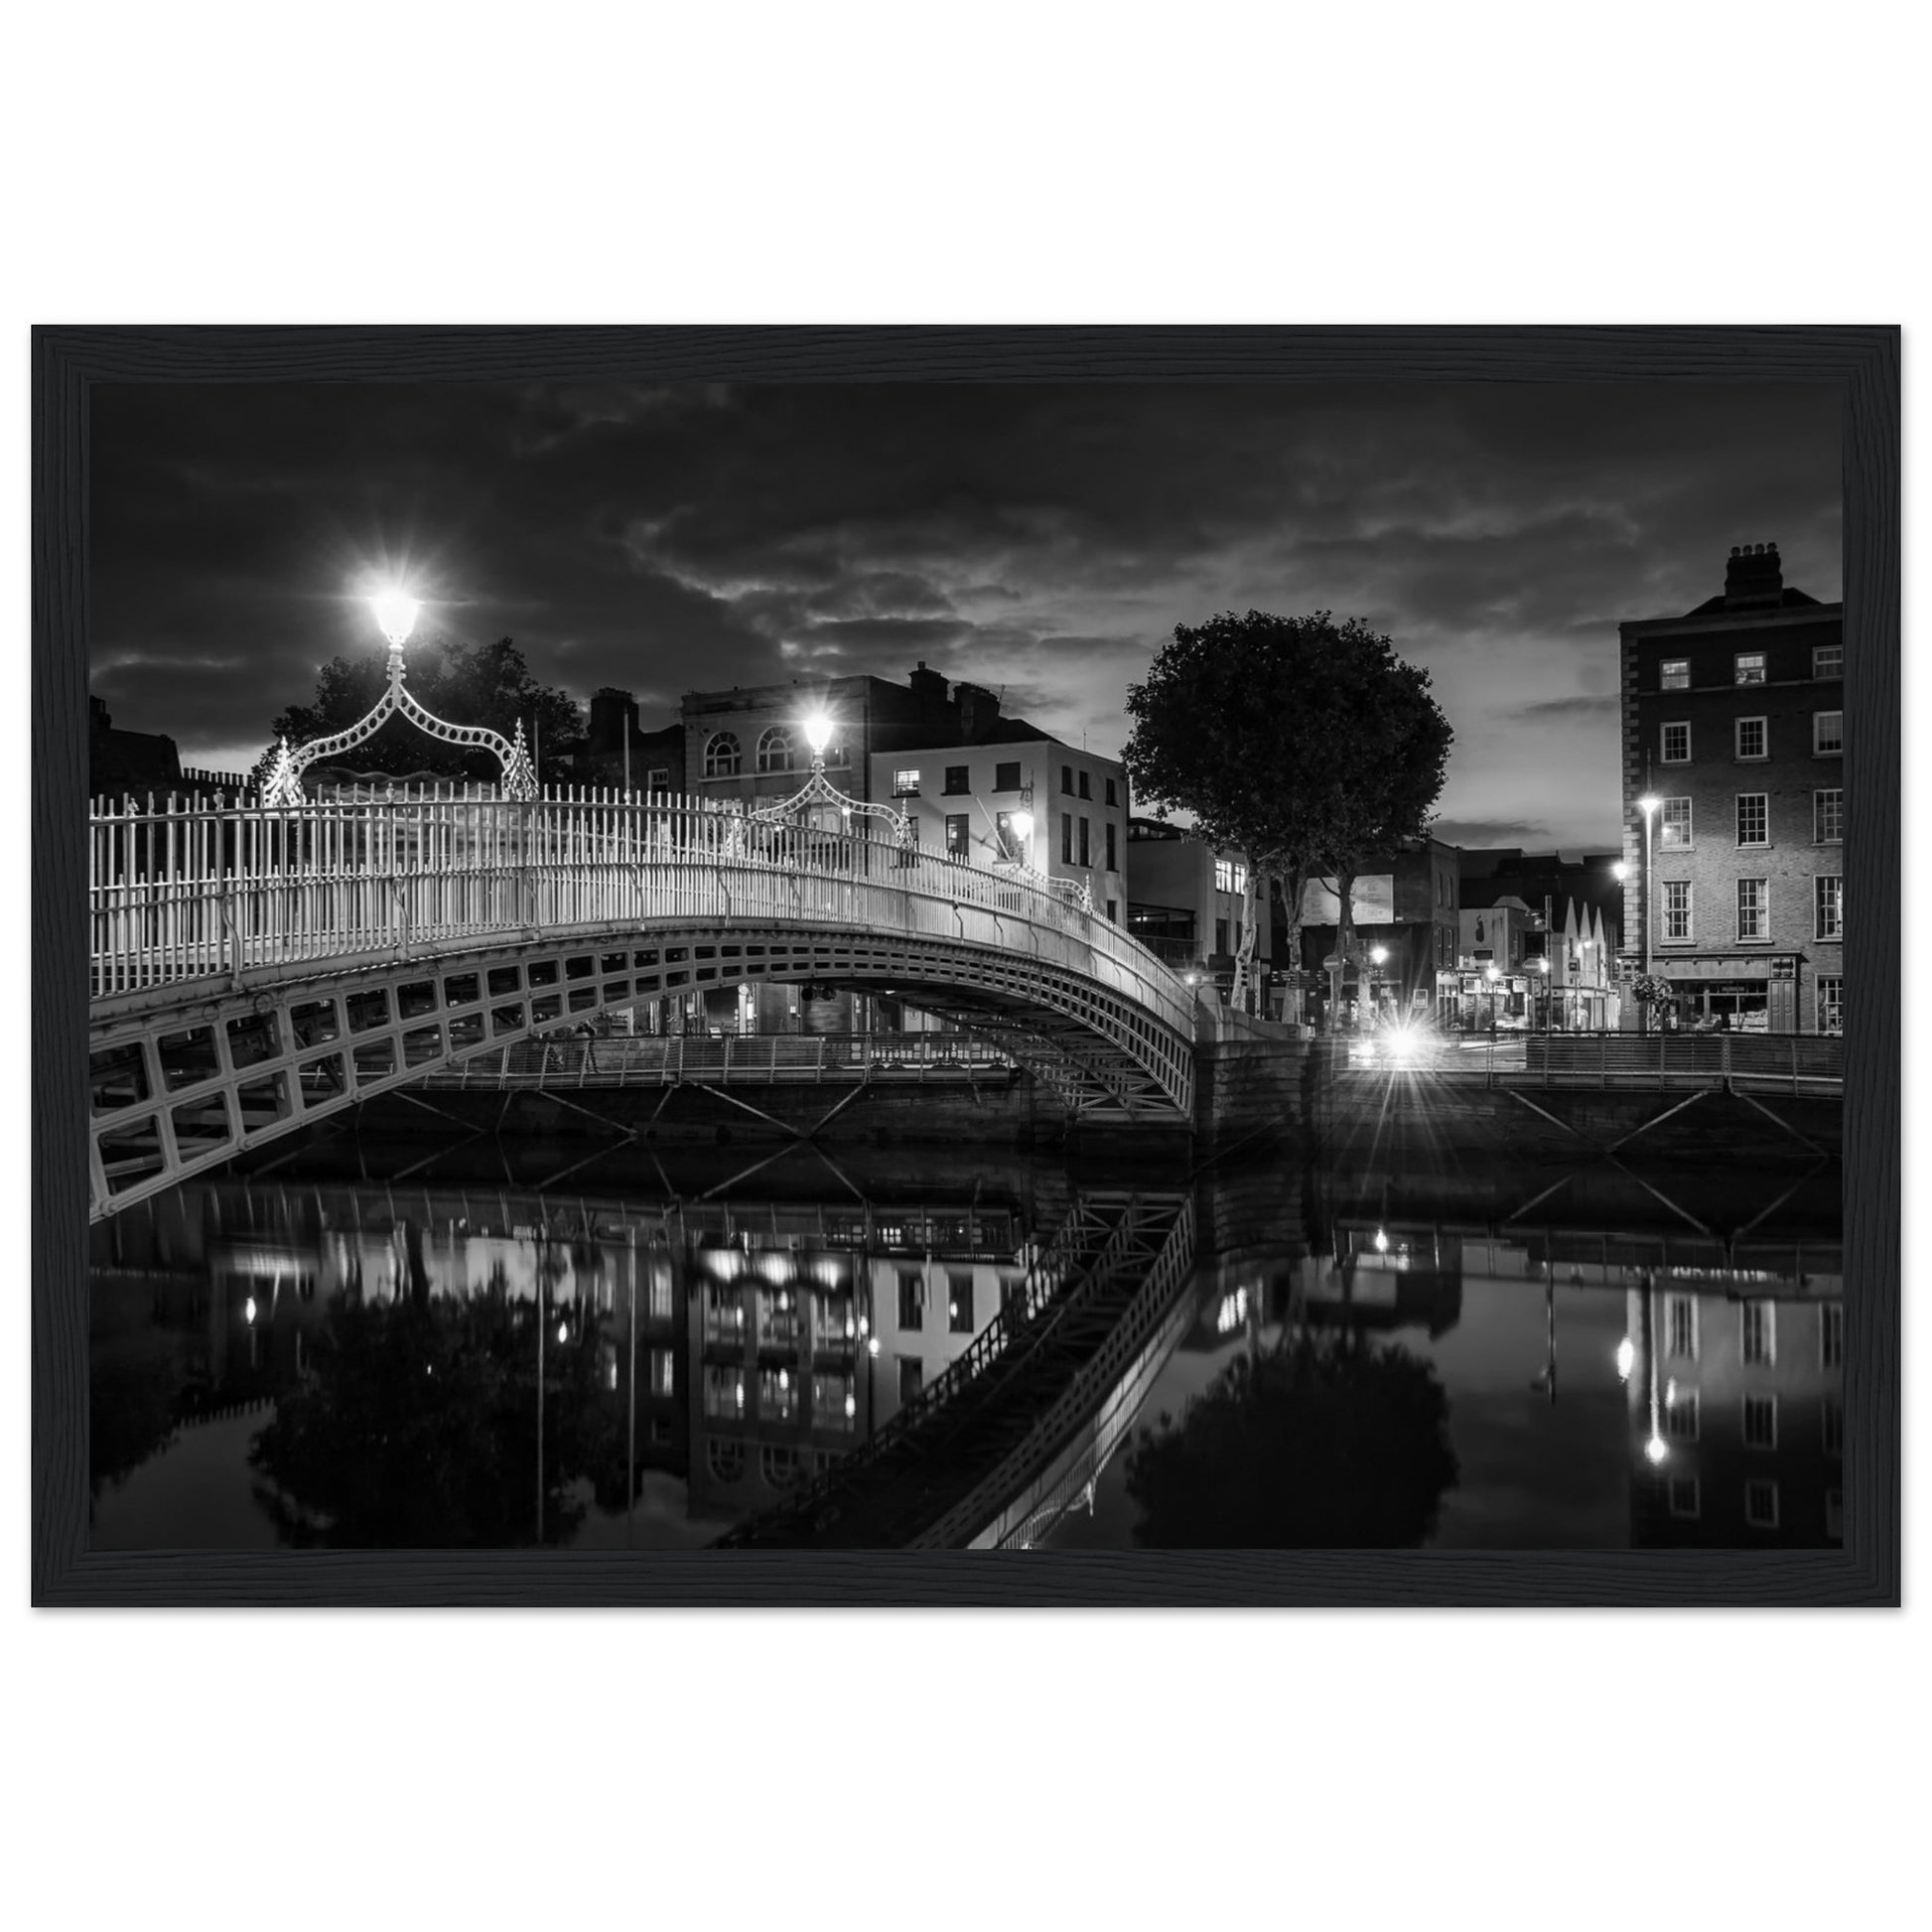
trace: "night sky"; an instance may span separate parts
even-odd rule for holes
[[[397,580],[426,603],[420,625],[477,644],[511,635],[539,678],[581,698],[608,682],[636,692],[646,728],[670,721],[685,690],[867,671],[901,680],[917,661],[1005,692],[1006,709],[1110,756],[1124,740],[1123,695],[1175,624],[1228,609],[1362,616],[1429,671],[1457,736],[1438,831],[1457,843],[1608,848],[1617,842],[1616,622],[1681,613],[1719,591],[1733,543],[1777,541],[1788,583],[1827,602],[1841,596],[1839,402],[1834,391],[1785,386],[925,386],[244,385],[104,387],[92,399],[90,681],[122,728],[172,734],[187,763],[245,769],[265,746],[275,713],[311,693],[318,663],[378,642],[362,595]]]

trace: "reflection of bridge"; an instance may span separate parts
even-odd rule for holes
[[[369,1096],[593,1013],[761,980],[890,993],[999,1046],[1076,1112],[1121,1120],[1189,1118],[1193,1100],[1194,997],[1177,976],[1117,927],[1040,880],[810,826],[759,823],[710,801],[553,794],[527,801],[399,792],[380,800],[268,806],[96,806],[91,825],[90,1207],[95,1218]]]

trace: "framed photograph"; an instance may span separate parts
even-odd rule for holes
[[[1863,1604],[1899,1601],[1899,342],[1896,329],[41,329],[34,340],[34,1600],[41,1604]]]

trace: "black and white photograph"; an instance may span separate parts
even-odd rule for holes
[[[510,380],[99,380],[86,416],[87,1532],[92,1552],[1839,1552],[1848,1523],[1846,1048],[1861,1027],[1845,857],[1866,803],[1848,779],[1844,389],[1795,380],[632,380],[594,374]]]

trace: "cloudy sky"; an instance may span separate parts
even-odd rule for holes
[[[1731,544],[1776,540],[1788,582],[1825,601],[1840,597],[1839,399],[1802,387],[1465,385],[712,386],[259,385],[103,387],[92,398],[90,679],[121,727],[172,734],[186,762],[242,768],[258,755],[279,709],[312,693],[316,666],[338,652],[379,649],[362,596],[398,580],[426,603],[422,624],[476,644],[511,635],[539,677],[583,697],[607,682],[635,691],[647,725],[669,722],[685,690],[864,671],[900,679],[918,661],[1005,692],[1007,709],[1109,755],[1124,741],[1123,695],[1175,625],[1225,610],[1360,615],[1428,670],[1457,736],[1438,830],[1458,843],[1608,847],[1616,842],[1616,622],[1683,612],[1719,590]]]

